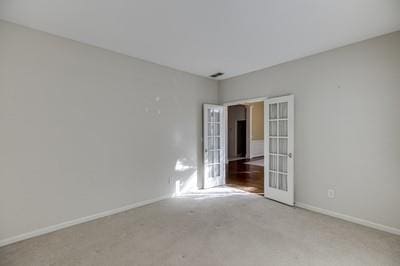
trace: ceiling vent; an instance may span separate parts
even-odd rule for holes
[[[209,76],[212,78],[216,78],[223,75],[225,73],[220,72],[216,72],[218,73],[215,73]]]

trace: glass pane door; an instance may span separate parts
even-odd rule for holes
[[[265,182],[266,186],[265,191],[265,196],[288,204],[293,205],[293,160],[292,156],[293,150],[293,96],[283,96],[285,97],[273,98],[265,101],[265,109],[266,117],[265,121],[266,129],[265,133],[266,147],[265,155],[266,165]]]
[[[209,105],[205,105],[204,108],[204,128],[205,134],[204,143],[205,147],[204,151],[205,161],[204,160],[205,170],[204,187],[210,187],[224,184],[224,170],[225,166],[224,153],[224,127],[223,112],[224,108],[221,106]]]

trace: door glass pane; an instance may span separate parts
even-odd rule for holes
[[[269,119],[277,119],[277,104],[270,104],[269,107]]]
[[[219,163],[220,161],[220,151],[214,151],[213,161],[211,162],[215,163]]]
[[[287,175],[285,174],[279,174],[278,177],[278,189],[282,190],[287,191]]]
[[[209,165],[207,166],[208,176],[210,178],[212,178],[214,175],[213,168],[214,170],[213,165]]]
[[[269,187],[276,188],[277,186],[277,177],[276,173],[272,172],[269,172]]]
[[[269,135],[272,136],[277,136],[277,121],[270,121],[269,124]]]
[[[220,137],[216,137],[214,138],[215,142],[214,148],[216,149],[220,149],[221,145],[220,144]]]
[[[277,145],[278,139],[276,138],[269,138],[269,152],[272,153],[277,153]]]
[[[279,154],[282,154],[287,155],[288,153],[288,139],[286,138],[279,138]]]
[[[208,149],[209,151],[214,150],[214,138],[212,137],[208,137]]]
[[[220,122],[221,114],[220,116],[220,111],[218,110],[214,110],[214,121],[212,122]]]
[[[286,102],[282,102],[284,103],[279,103],[279,118],[285,118],[285,120],[288,116],[288,103]]]
[[[285,172],[286,174],[287,170],[287,156],[279,156],[279,164],[278,162],[279,168],[279,172]]]
[[[214,177],[217,177],[221,175],[220,172],[220,164],[216,164],[214,165],[213,166],[214,170],[213,171]]]
[[[277,171],[278,170],[277,167],[277,155],[270,155],[269,158],[269,169],[273,171]]]
[[[288,136],[288,121],[286,120],[280,120],[279,123],[279,136]]]
[[[212,123],[208,123],[208,136],[213,136],[214,134],[214,124]]]
[[[215,136],[219,136],[220,134],[220,125],[222,124],[218,123],[215,123],[214,126],[214,131],[213,131]]]
[[[211,117],[209,121],[210,122],[214,122],[212,123],[216,122],[216,112],[218,111],[214,110],[210,110],[211,112]]]
[[[207,163],[213,163],[214,161],[214,152],[210,151],[208,151],[208,159]]]

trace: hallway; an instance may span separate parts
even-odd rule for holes
[[[262,157],[256,157],[258,158],[238,160],[229,162],[226,168],[226,182],[227,186],[234,187],[243,190],[247,192],[255,193],[263,196],[264,192],[264,167],[256,165],[248,164],[248,162],[259,161]]]

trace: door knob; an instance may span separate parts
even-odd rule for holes
[[[292,153],[289,153],[288,156],[290,158],[292,158]]]

